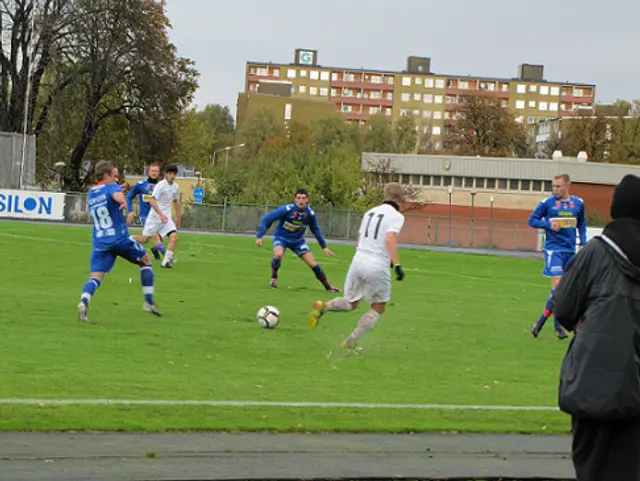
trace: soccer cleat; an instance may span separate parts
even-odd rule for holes
[[[339,288],[332,286],[331,286],[325,290],[328,292],[339,293],[341,292]]]
[[[309,328],[314,329],[319,323],[320,318],[324,315],[324,303],[321,301],[316,301],[313,306],[313,310],[310,314],[309,319]]]
[[[173,268],[173,266],[169,263],[167,263],[163,262],[160,267],[163,268]]]
[[[156,306],[145,302],[143,305],[143,310],[145,311],[153,314],[160,317],[162,314],[157,308]]]
[[[534,338],[537,338],[542,329],[543,326],[540,324],[536,322],[537,323],[532,324],[531,329],[531,333]]]
[[[156,260],[161,260],[162,256],[159,250],[157,249],[151,249],[153,255]]]
[[[278,287],[277,283],[277,279],[272,278],[270,281],[269,287],[273,289],[276,289]]]
[[[356,343],[356,341],[354,341],[349,338],[348,338],[341,343],[341,349],[342,349],[344,353],[348,353],[357,354],[361,352],[362,352],[362,348],[358,347]]]
[[[563,328],[560,328],[556,329],[556,335],[559,340],[563,340],[569,337],[565,330]]]
[[[78,318],[79,322],[89,322],[88,311],[87,306],[82,302],[80,302],[77,307],[78,313]]]

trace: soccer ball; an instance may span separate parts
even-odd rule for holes
[[[262,327],[271,329],[276,327],[280,321],[280,313],[278,309],[272,306],[265,306],[260,309],[257,314],[257,318],[258,322]]]

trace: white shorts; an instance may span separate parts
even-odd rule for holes
[[[369,303],[385,303],[389,301],[391,292],[391,275],[388,267],[354,260],[350,266],[346,278],[344,289],[346,299],[350,302],[356,302],[363,298]]]
[[[154,217],[148,217],[144,225],[142,235],[146,237],[150,237],[154,234],[158,234],[163,237],[165,237],[172,232],[177,231],[176,225],[172,219],[168,219],[167,223],[163,223],[158,219]]]

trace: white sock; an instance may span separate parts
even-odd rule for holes
[[[339,298],[335,298],[325,303],[324,308],[325,311],[350,311],[354,309],[351,304],[344,296]]]
[[[362,337],[363,335],[374,327],[377,321],[380,316],[377,312],[371,309],[363,315],[359,321],[357,326],[346,341],[351,345],[354,345],[358,339]]]
[[[168,264],[171,260],[173,256],[173,252],[170,250],[166,250],[165,257],[164,255],[163,263],[164,265]]]

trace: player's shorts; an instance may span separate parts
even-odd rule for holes
[[[351,264],[347,273],[344,289],[344,296],[350,302],[356,302],[363,298],[369,303],[385,303],[389,301],[391,293],[391,276],[389,268],[387,266],[354,259]]]
[[[546,251],[544,252],[545,258],[545,266],[543,270],[543,275],[547,277],[561,277],[569,263],[576,254],[573,252],[568,252]]]
[[[93,250],[90,262],[90,273],[108,273],[113,267],[117,257],[123,258],[134,264],[139,264],[146,255],[146,251],[142,245],[132,238],[128,238],[115,245],[110,248],[102,250]]]
[[[162,223],[158,218],[149,216],[144,224],[142,235],[146,237],[149,237],[156,233],[160,235],[161,237],[165,237],[171,233],[177,231],[176,225],[172,219],[169,219],[166,223]]]
[[[281,237],[273,237],[273,247],[282,247],[285,249],[289,249],[294,252],[298,256],[300,256],[311,251],[304,239],[302,239],[293,242],[288,240]]]

